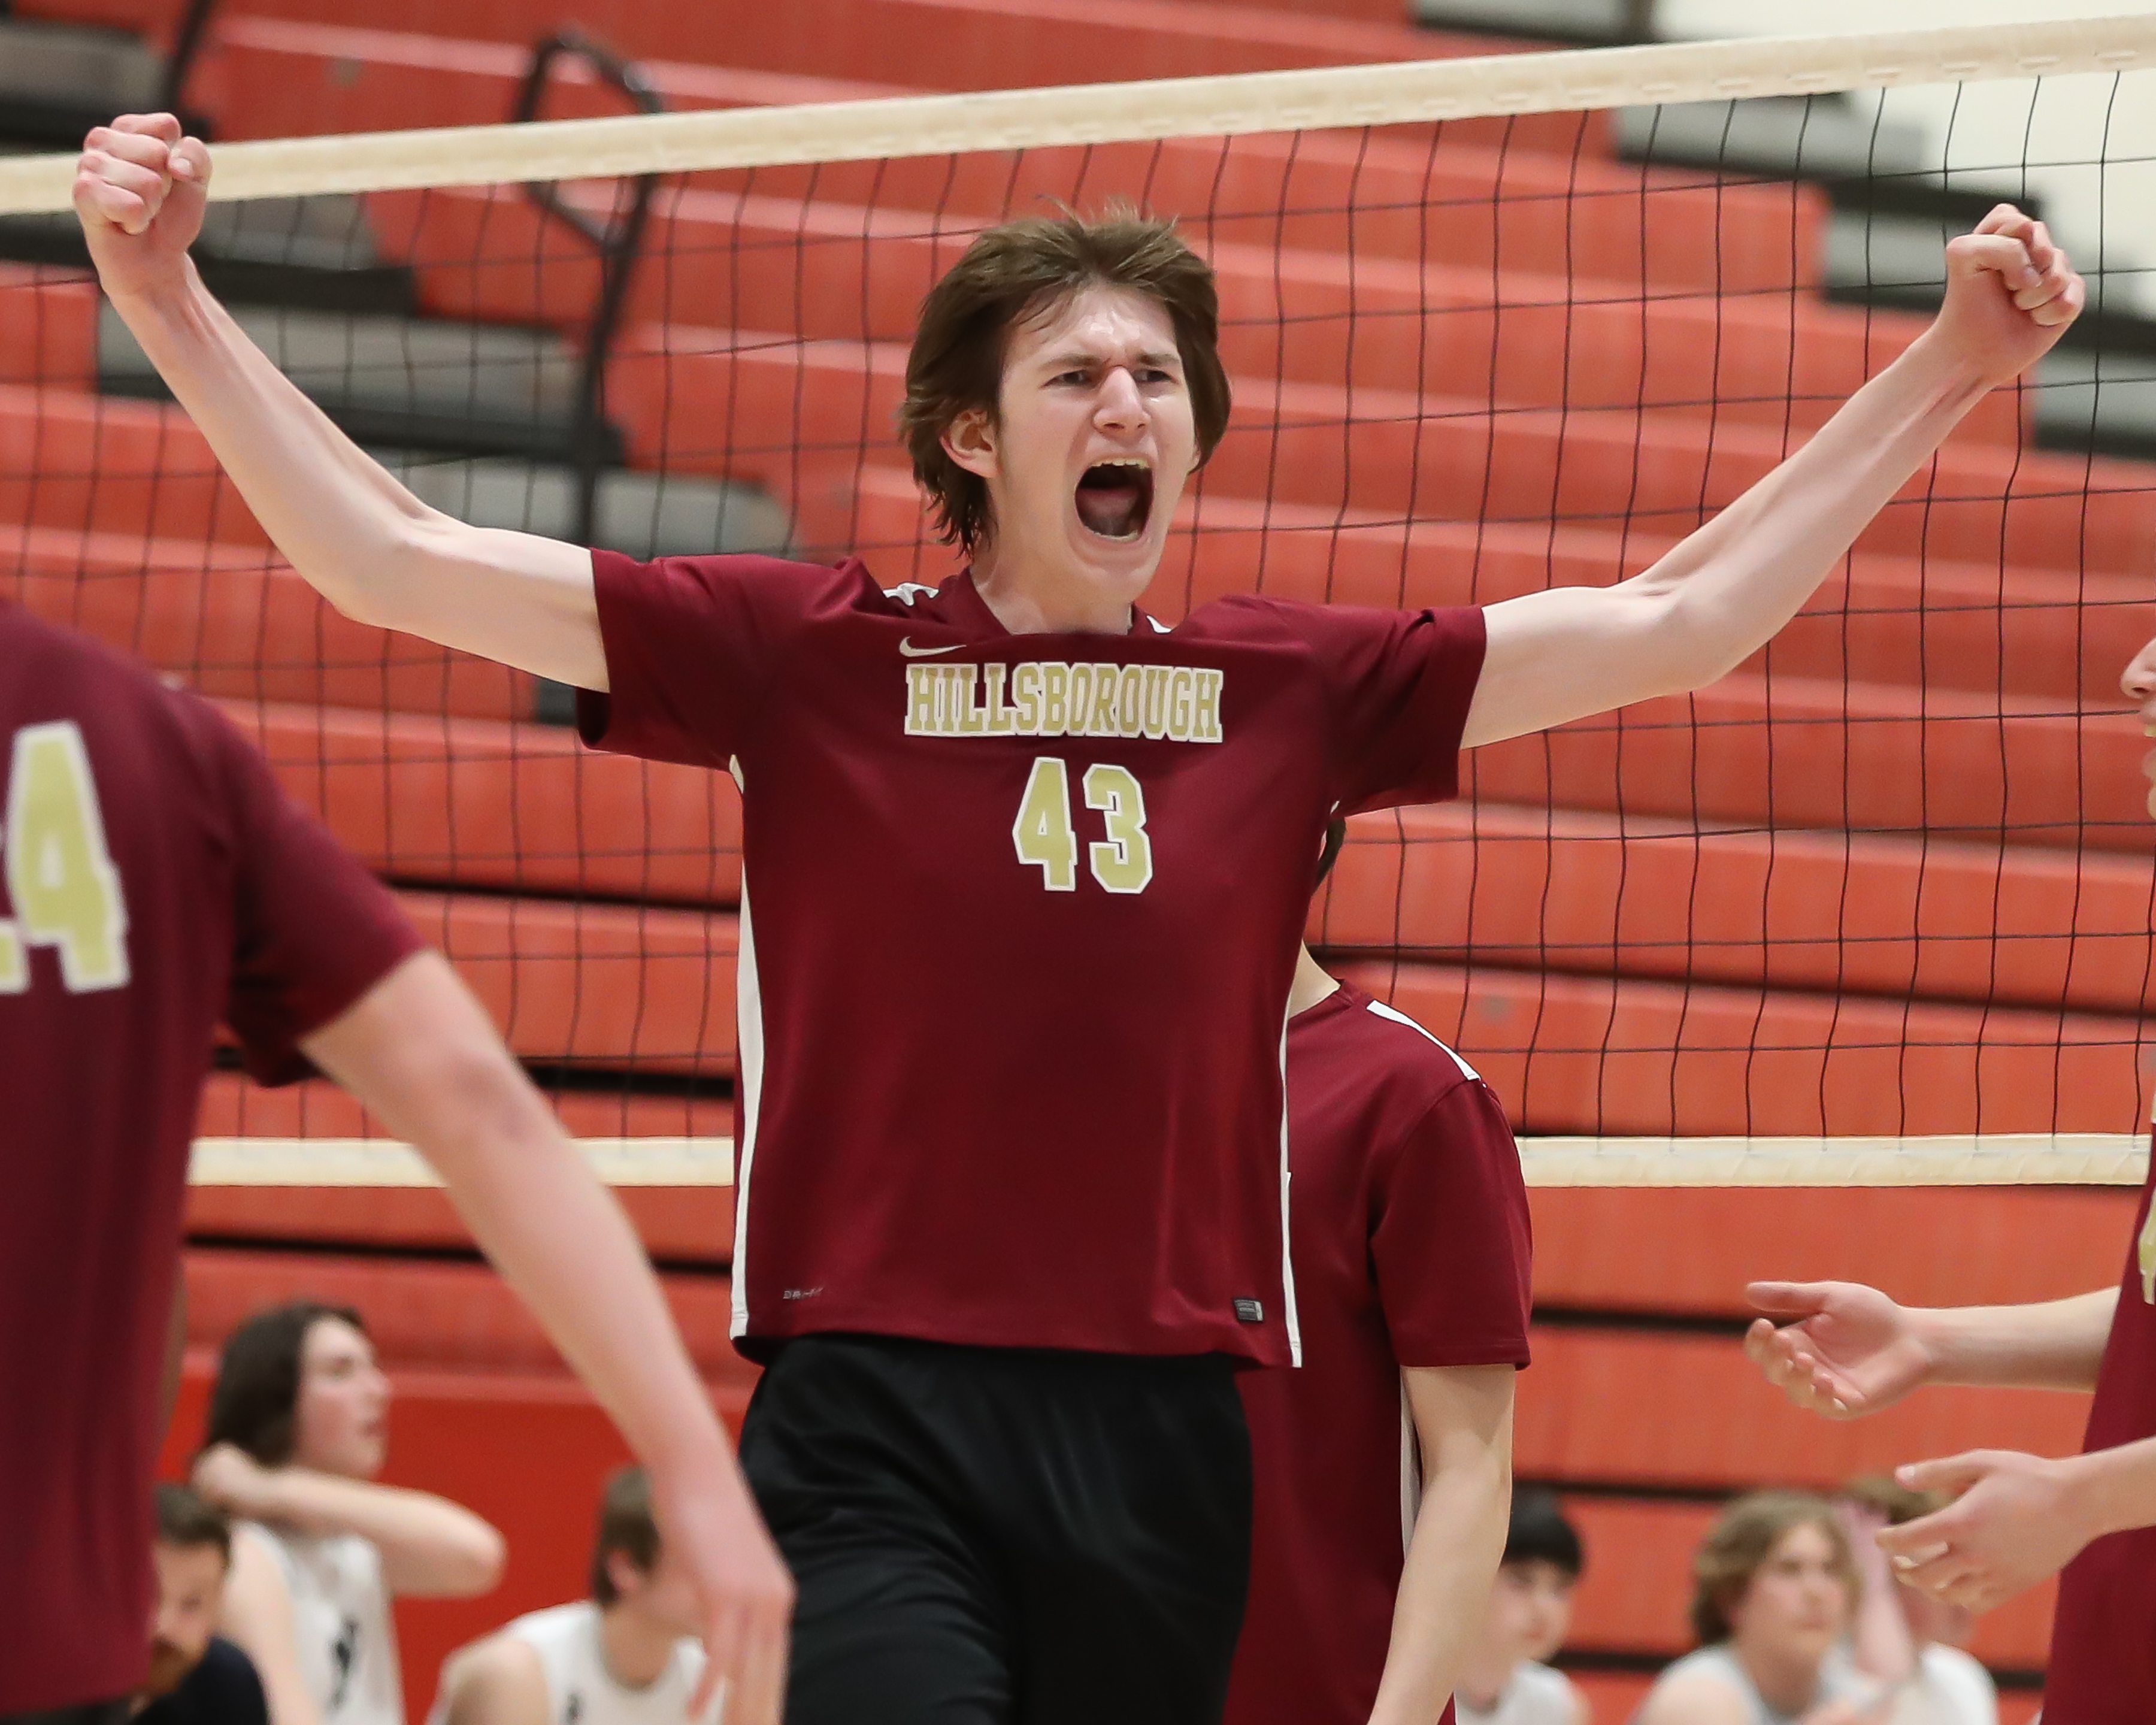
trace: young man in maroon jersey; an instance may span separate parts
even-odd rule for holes
[[[2094,1390],[2083,1455],[2063,1460],[1984,1450],[1902,1467],[1897,1476],[1909,1488],[1953,1493],[1953,1503],[1880,1535],[1904,1583],[1938,1599],[1980,1612],[2057,1573],[2061,1580],[2042,1714],[2046,1725],[2145,1725],[2156,1717],[2156,1207],[2154,1158],[2119,1285],[2061,1301],[2016,1307],[1935,1310],[1905,1308],[1879,1291],[1857,1284],[1757,1282],[1748,1290],[1755,1307],[1774,1316],[1753,1323],[1746,1351],[1795,1404],[1834,1419],[1857,1418],[1890,1406],[1927,1383]],[[2121,680],[2150,736],[2156,737],[2156,639],[2134,658]],[[2156,752],[2143,767],[2156,779]]]
[[[696,1556],[711,1637],[738,1682],[741,1717],[774,1721],[790,1590],[632,1232],[446,962],[425,950],[389,895],[277,788],[266,764],[209,705],[100,645],[0,602],[0,1718],[118,1722],[145,1674],[151,1576],[151,1478],[165,1413],[163,1377],[190,1137],[220,1021],[262,1081],[288,1082],[318,1065],[429,1158],[483,1245],[665,1484],[670,1534]]]
[[[475,529],[428,509],[333,428],[207,295],[185,255],[203,210],[208,153],[164,116],[128,118],[90,135],[75,197],[106,292],[290,563],[344,611],[578,686],[584,736],[605,747],[730,770],[745,792],[735,1331],[767,1362],[743,1445],[752,1485],[800,1585],[790,1717],[814,1721],[1199,1721],[1218,1714],[1242,1608],[1248,1539],[1247,1435],[1230,1363],[1286,1363],[1299,1353],[1287,1243],[1281,1044],[1296,941],[1330,815],[1454,794],[1458,751],[1715,680],[1768,639],[1975,401],[2048,351],[2084,290],[2040,225],[2004,207],[1950,248],[1948,300],[1937,324],[1778,470],[1645,573],[1607,589],[1558,588],[1488,607],[1399,614],[1232,598],[1163,628],[1138,611],[1188,475],[1217,443],[1229,413],[1211,271],[1161,223],[1034,220],[985,233],[927,299],[910,362],[905,420],[916,474],[973,567],[942,588],[883,590],[856,560],[824,568],[746,557],[631,561],[516,532]]]
[[[1300,1371],[1246,1373],[1241,1384],[1250,1432],[1255,1484],[1250,1596],[1225,1712],[1227,1725],[1427,1725],[1438,1719],[1479,1631],[1507,1537],[1514,1376],[1528,1361],[1530,1221],[1517,1151],[1501,1104],[1466,1062],[1409,1018],[1327,973],[1302,947],[1289,998],[1286,1068],[1293,1195],[1290,1230],[1305,1360]],[[1320,879],[1338,852],[1343,825],[1328,830]]]

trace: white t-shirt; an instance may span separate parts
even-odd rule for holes
[[[1999,1717],[1995,1686],[1983,1665],[1963,1650],[1933,1643],[1922,1648],[1917,1679],[1899,1692],[1888,1725],[1998,1725]]]
[[[702,1648],[690,1637],[677,1642],[665,1670],[649,1685],[635,1689],[619,1683],[606,1666],[600,1635],[600,1607],[584,1600],[539,1610],[513,1620],[500,1633],[531,1645],[540,1659],[547,1688],[548,1725],[684,1725],[690,1717],[688,1707],[706,1663]],[[447,1684],[443,1685],[429,1725],[444,1725],[448,1717]]]
[[[352,1533],[317,1538],[244,1522],[239,1531],[266,1542],[285,1577],[292,1603],[300,1670],[326,1725],[404,1725],[399,1667],[389,1596],[383,1582],[379,1553],[371,1542]]]
[[[1768,1703],[1728,1644],[1717,1644],[1689,1654],[1665,1670],[1647,1697],[1648,1701],[1673,1681],[1703,1671],[1713,1672],[1743,1700],[1750,1712],[1748,1725],[1799,1725],[1803,1712],[1834,1701],[1862,1703],[1876,1697],[1878,1686],[1855,1674],[1846,1665],[1830,1660],[1822,1666],[1818,1692],[1799,1714],[1777,1712]]]
[[[1455,1692],[1455,1708],[1459,1725],[1573,1725],[1580,1715],[1576,1690],[1562,1673],[1540,1663],[1527,1661],[1517,1666],[1491,1710],[1481,1710]]]

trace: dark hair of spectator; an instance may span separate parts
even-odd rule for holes
[[[187,1486],[160,1481],[154,1489],[157,1542],[182,1549],[214,1546],[228,1564],[230,1558],[230,1527],[227,1517],[220,1510]]]
[[[296,1411],[305,1337],[315,1322],[324,1318],[338,1319],[365,1334],[365,1325],[356,1309],[302,1299],[254,1315],[237,1328],[225,1343],[210,1401],[204,1449],[220,1443],[233,1443],[264,1466],[279,1466],[290,1460],[296,1441]]]
[[[591,1595],[602,1608],[612,1606],[620,1596],[608,1568],[608,1558],[618,1553],[625,1556],[639,1571],[648,1575],[657,1565],[661,1542],[652,1510],[649,1479],[642,1467],[629,1466],[618,1470],[607,1481],[602,1497],[590,1574]]]
[[[1713,1525],[1693,1560],[1695,1589],[1690,1613],[1691,1625],[1703,1646],[1727,1641],[1734,1631],[1730,1615],[1781,1541],[1796,1527],[1815,1527],[1830,1543],[1833,1565],[1853,1608],[1860,1580],[1845,1534],[1829,1501],[1809,1492],[1770,1491],[1750,1494],[1729,1503]]]
[[[1517,1487],[1512,1497],[1510,1525],[1502,1560],[1504,1563],[1548,1563],[1576,1580],[1585,1567],[1584,1548],[1577,1529],[1564,1515],[1556,1494],[1545,1487]]]
[[[1218,298],[1214,271],[1177,234],[1173,221],[1147,218],[1119,200],[1093,220],[1071,213],[1011,221],[982,233],[924,298],[911,350],[899,424],[916,478],[937,520],[941,536],[972,553],[993,529],[987,482],[953,460],[941,442],[948,427],[969,409],[998,413],[1009,331],[1020,323],[1051,316],[1075,293],[1093,285],[1131,290],[1161,305],[1173,325],[1192,403],[1200,462],[1209,457],[1225,429],[1230,408],[1229,386],[1218,353]]]
[[[1948,1500],[1942,1494],[1919,1491],[1902,1486],[1890,1476],[1864,1476],[1849,1481],[1838,1494],[1844,1500],[1883,1517],[1890,1525],[1900,1526],[1944,1507]]]

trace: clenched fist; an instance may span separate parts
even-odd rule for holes
[[[108,296],[118,301],[166,290],[186,280],[187,249],[200,232],[210,171],[209,152],[201,140],[184,136],[178,120],[169,113],[122,116],[88,133],[74,184],[73,198],[95,266]]]

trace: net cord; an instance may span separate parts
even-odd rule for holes
[[[1534,1188],[1875,1187],[2049,1185],[2138,1185],[2148,1175],[2147,1140],[2128,1134],[1994,1134],[1900,1137],[1530,1137],[1519,1142],[1527,1183]],[[427,1164],[406,1145],[381,1139],[203,1138],[195,1144],[190,1182],[197,1187],[430,1188],[440,1183]],[[584,1138],[579,1145],[602,1178],[617,1187],[700,1187],[732,1184],[734,1143],[720,1137]]]
[[[2082,19],[1509,54],[1157,80],[238,142],[214,146],[211,198],[223,200],[799,165],[1451,120],[2126,70],[2156,65],[2156,13]],[[76,158],[54,154],[0,162],[0,216],[67,210]]]

